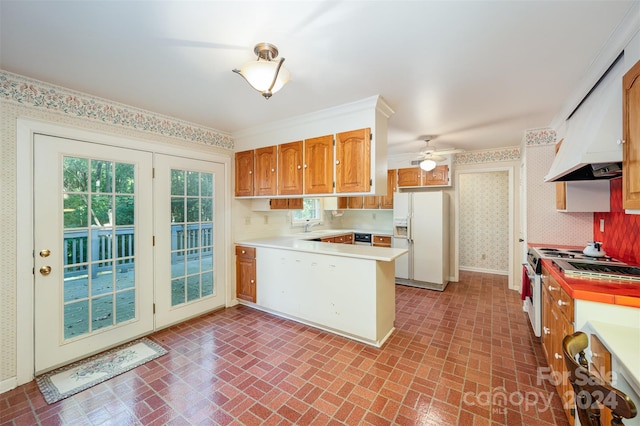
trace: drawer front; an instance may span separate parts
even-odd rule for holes
[[[338,236],[334,237],[334,242],[337,243],[344,243],[345,241],[345,236],[343,235]]]
[[[344,236],[344,240],[343,243],[348,244],[352,244],[353,242],[353,234],[348,234]]]
[[[240,246],[236,246],[236,256],[250,258],[255,258],[255,250],[257,250],[253,247]]]
[[[373,235],[373,242],[374,244],[389,245],[391,244],[391,237],[389,236],[379,236],[375,235],[374,237]]]
[[[567,319],[569,322],[573,322],[574,318],[574,302],[561,287],[556,302],[562,313]]]

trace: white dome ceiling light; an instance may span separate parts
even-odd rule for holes
[[[278,56],[278,49],[273,45],[269,43],[258,43],[254,49],[254,53],[258,56],[257,60],[246,63],[239,69],[233,69],[232,71],[242,76],[251,86],[262,94],[267,99],[282,88],[290,79],[290,73],[283,65],[285,58],[281,58],[277,61],[273,60]]]

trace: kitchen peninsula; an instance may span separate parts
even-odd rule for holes
[[[379,348],[394,330],[395,310],[395,259],[407,253],[406,249],[327,243],[314,240],[322,234],[311,232],[300,235],[241,241],[236,249],[255,252],[255,269],[254,273],[255,303],[240,299],[241,303],[375,346]]]

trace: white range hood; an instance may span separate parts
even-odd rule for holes
[[[548,173],[544,178],[545,182],[560,181],[611,179],[621,175],[622,150],[621,140],[622,136],[622,82],[624,59],[622,55],[613,64],[570,118],[566,121],[563,142]]]

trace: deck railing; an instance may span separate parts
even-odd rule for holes
[[[95,277],[101,271],[112,270],[114,261],[117,269],[122,270],[133,268],[135,252],[134,227],[94,227],[88,232],[84,230],[70,230],[64,232],[64,251],[65,277],[86,275],[90,264],[92,276]],[[192,260],[212,251],[213,247],[213,230],[211,222],[202,224],[172,225],[171,230],[171,259],[172,263],[179,260]]]

